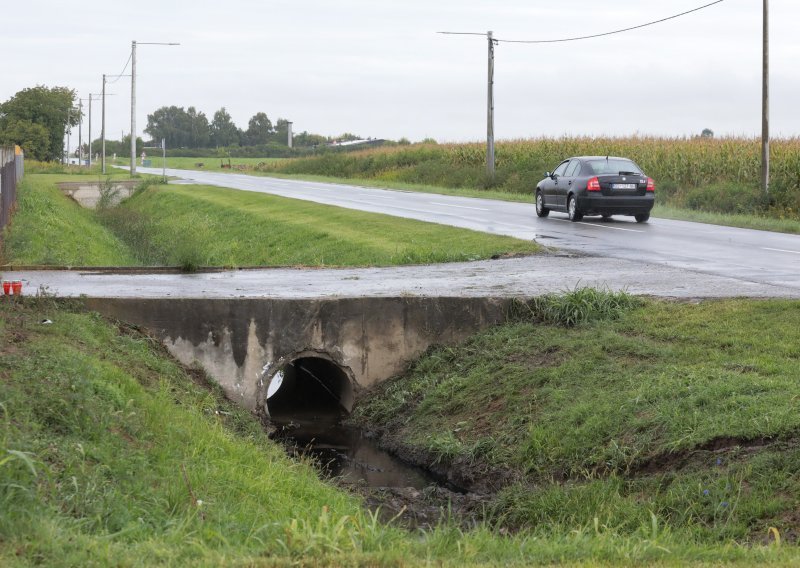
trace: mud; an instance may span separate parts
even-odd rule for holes
[[[381,520],[411,529],[433,527],[447,517],[464,526],[472,526],[479,522],[487,499],[485,494],[467,491],[452,482],[448,471],[425,468],[408,461],[380,446],[377,441],[354,426],[343,425],[339,421],[310,418],[295,419],[286,424],[276,425],[271,437],[285,445],[290,456],[312,459],[323,477],[344,489],[360,496],[369,510],[377,511]]]

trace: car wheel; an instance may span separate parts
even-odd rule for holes
[[[604,213],[600,215],[604,221],[610,220],[612,218],[612,214]]]
[[[543,196],[541,191],[536,191],[536,212],[537,216],[543,218],[549,216],[550,210],[544,206]]]
[[[650,213],[641,213],[635,215],[635,219],[637,223],[643,223],[648,221],[650,217]]]
[[[568,199],[568,216],[571,221],[575,222],[579,221],[583,218],[583,214],[579,211],[577,205],[577,201],[574,195],[570,195]]]

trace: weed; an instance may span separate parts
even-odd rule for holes
[[[642,300],[623,291],[615,292],[608,289],[603,290],[589,287],[577,287],[573,290],[560,294],[549,294],[537,297],[527,301],[516,301],[512,307],[511,318],[518,321],[528,319],[567,326],[573,326],[603,319],[616,319],[626,312],[642,306]]]

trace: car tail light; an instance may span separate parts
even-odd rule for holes
[[[648,177],[647,182],[646,191],[655,191],[655,184],[653,179]]]
[[[600,183],[597,177],[592,177],[587,183],[587,191],[599,191],[601,190]]]

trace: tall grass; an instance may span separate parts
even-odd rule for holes
[[[530,193],[545,171],[551,170],[564,158],[577,155],[616,155],[629,157],[638,163],[648,175],[656,179],[658,200],[672,204],[717,211],[720,200],[729,202],[722,206],[722,213],[732,208],[738,212],[762,211],[773,215],[797,218],[800,214],[800,138],[777,139],[772,142],[772,194],[764,199],[759,192],[760,167],[760,142],[754,138],[660,138],[639,136],[626,138],[597,138],[579,137],[545,138],[498,142],[496,146],[497,175],[494,180],[487,179],[485,172],[485,148],[483,144],[425,144],[374,149],[344,154],[333,154],[282,161],[257,166],[261,171],[294,174],[307,174],[425,184],[456,188],[489,188],[514,193]],[[708,197],[698,196],[698,190],[713,187]]]

